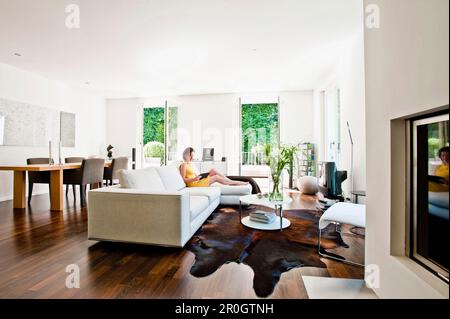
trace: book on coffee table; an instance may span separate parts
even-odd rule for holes
[[[269,224],[271,223],[275,220],[276,216],[276,214],[271,212],[256,211],[254,212],[249,213],[250,220],[252,221]]]
[[[270,221],[271,220],[265,220],[252,217],[250,217],[250,221],[256,222],[259,223],[267,224],[271,224],[274,220]]]

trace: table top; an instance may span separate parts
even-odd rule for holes
[[[286,205],[292,202],[292,198],[285,196],[284,197],[282,201],[270,201],[268,197],[264,197],[260,198],[255,194],[251,195],[241,196],[239,199],[241,202],[252,205],[258,205],[273,208],[275,208],[275,205]]]
[[[0,166],[0,171],[51,171],[60,170],[77,169],[81,168],[81,163],[65,163],[63,164],[55,164],[51,165],[47,164],[20,165],[4,165]],[[105,162],[105,167],[110,167],[112,163],[108,162]]]

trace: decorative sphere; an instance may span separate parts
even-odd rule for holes
[[[299,190],[304,194],[313,195],[319,192],[318,181],[317,183],[317,178],[312,176],[303,176],[299,181],[298,186]]]

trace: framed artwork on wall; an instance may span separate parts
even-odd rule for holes
[[[60,135],[61,145],[64,147],[75,147],[76,117],[76,115],[72,113],[62,112],[60,114]]]

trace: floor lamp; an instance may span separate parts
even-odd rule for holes
[[[351,173],[350,172],[351,178],[351,196],[353,195],[354,187],[353,188],[354,183],[353,172],[353,151],[354,145],[352,136],[349,123],[347,120],[347,126],[350,139],[351,145],[351,169],[350,167]]]

